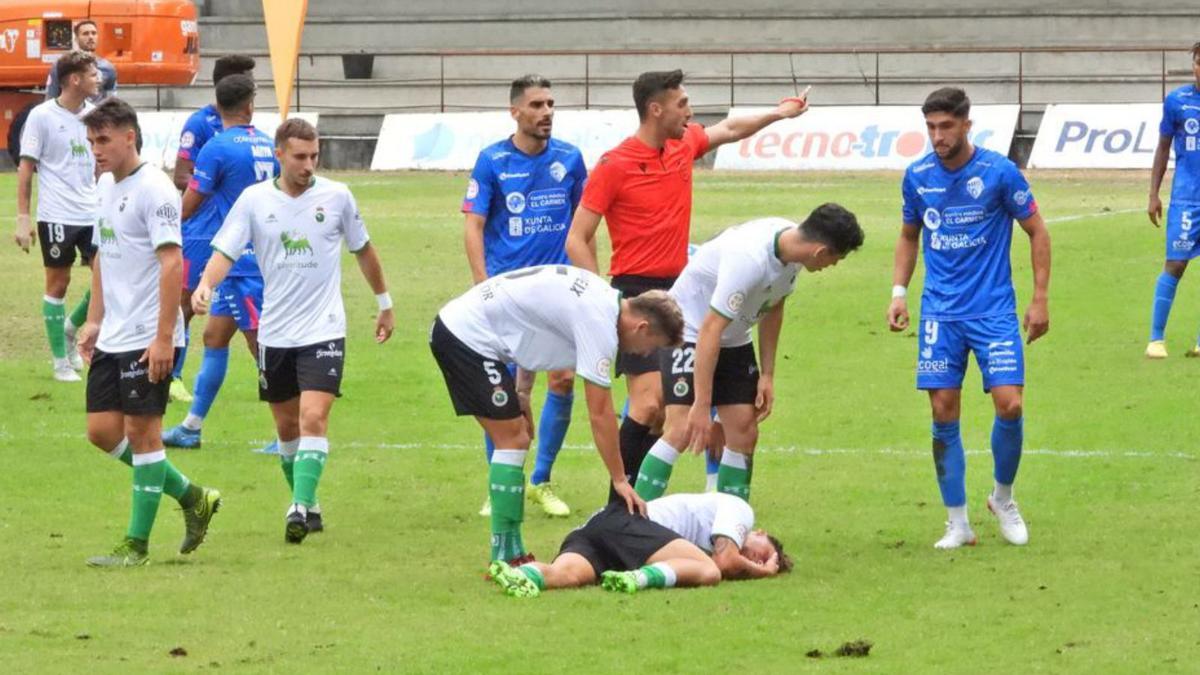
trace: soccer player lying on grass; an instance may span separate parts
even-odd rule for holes
[[[510,597],[535,597],[543,590],[586,586],[600,581],[605,590],[633,593],[645,588],[711,586],[724,580],[766,578],[791,569],[792,563],[778,540],[761,530],[754,530],[754,513],[748,502],[726,493],[675,494],[647,502],[648,518],[629,513],[619,502],[613,502],[567,536],[553,564],[530,562],[516,568],[497,560],[488,568],[492,578]]]
[[[513,363],[528,372],[573,369],[585,382],[585,396],[595,443],[609,473],[621,508],[644,511],[645,506],[627,479],[618,444],[618,430],[610,391],[612,362],[619,351],[643,354],[680,343],[684,323],[677,303],[661,289],[628,300],[594,273],[562,264],[531,267],[490,278],[441,308],[430,333],[430,347],[444,377],[456,414],[473,416],[496,445],[489,467],[489,490],[491,502],[491,559],[520,563],[531,559],[521,539],[525,483],[523,467],[532,436],[532,422],[527,399],[519,399],[514,379],[504,364]]]
[[[843,207],[832,203],[820,205],[800,225],[781,218],[757,219],[729,229],[700,247],[670,290],[684,314],[684,342],[679,348],[660,352],[660,369],[666,413],[665,434],[651,447],[638,472],[635,490],[647,501],[663,494],[680,451],[691,446],[698,454],[706,449],[712,425],[711,409],[715,405],[724,430],[725,442],[717,478],[717,490],[749,500],[752,455],[757,441],[758,425],[771,413],[774,397],[773,374],[786,297],[792,293],[799,271],[817,272],[834,265],[863,244],[864,235],[854,215]],[[758,324],[761,367],[756,361],[751,331]]]

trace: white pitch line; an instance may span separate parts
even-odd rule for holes
[[[1087,219],[1113,216],[1141,212],[1145,209],[1135,208],[1125,209],[1095,212],[1095,213],[1069,215],[1046,219],[1046,224],[1053,224]]]

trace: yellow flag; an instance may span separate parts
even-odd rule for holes
[[[262,0],[276,96],[282,120],[287,118],[290,105],[308,0]]]

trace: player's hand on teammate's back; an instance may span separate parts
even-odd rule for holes
[[[889,329],[893,332],[899,332],[908,328],[910,320],[905,298],[894,298],[891,302],[887,311],[887,318]]]
[[[165,339],[157,338],[153,341],[142,355],[139,361],[148,364],[148,378],[151,383],[156,383],[170,376],[174,363],[174,347],[169,337]]]
[[[1162,202],[1158,195],[1151,195],[1149,199],[1148,214],[1151,222],[1155,227],[1159,227],[1162,219],[1163,207]]]
[[[379,345],[385,342],[393,335],[395,324],[395,318],[393,309],[388,309],[379,312],[376,325],[376,340]]]
[[[706,450],[711,432],[712,424],[710,405],[701,406],[694,403],[690,408],[687,420],[687,429],[688,447],[695,454],[700,454]]]
[[[1027,336],[1027,344],[1030,344],[1047,333],[1049,328],[1049,320],[1048,307],[1046,301],[1035,301],[1030,303],[1024,318],[1024,326]]]
[[[16,218],[16,227],[14,231],[14,241],[25,253],[29,252],[31,247],[36,241],[36,233],[31,224],[31,218],[29,214],[19,214]]]
[[[192,293],[191,296],[192,309],[194,314],[202,315],[207,313],[211,302],[212,294],[212,289],[205,285],[202,281]]]
[[[637,494],[633,486],[627,480],[623,480],[618,483],[614,481],[613,485],[614,491],[624,500],[629,513],[633,514],[636,513],[644,517],[647,515],[647,509],[645,501]]]
[[[99,330],[97,324],[90,322],[86,322],[79,329],[76,337],[77,349],[81,357],[90,367]]]

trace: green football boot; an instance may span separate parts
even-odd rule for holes
[[[204,540],[210,523],[222,503],[220,492],[215,489],[202,487],[200,496],[191,508],[182,509],[185,522],[185,534],[179,549],[181,554],[189,554],[198,548]]]
[[[602,574],[601,585],[605,590],[615,592],[622,592],[630,594],[636,593],[639,589],[636,578],[635,573],[631,571],[611,571],[606,571]]]
[[[126,537],[109,555],[95,556],[87,559],[88,566],[105,568],[134,567],[146,565],[149,561],[146,544]]]
[[[521,572],[502,561],[497,560],[491,563],[488,571],[492,580],[510,597],[537,597],[541,594],[538,586]]]

